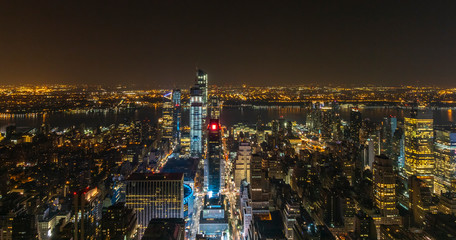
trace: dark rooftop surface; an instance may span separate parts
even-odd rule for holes
[[[198,159],[194,159],[188,158],[190,159],[180,158],[170,158],[165,165],[161,171],[163,173],[184,173],[185,180],[190,180],[194,178],[196,174],[198,164],[199,160]]]
[[[139,181],[144,180],[142,181],[155,180],[181,180],[183,177],[183,173],[134,173],[128,177],[127,181]]]
[[[271,217],[271,220],[261,220],[261,218],[255,218],[255,224],[260,236],[260,239],[286,239],[283,233],[282,228],[283,225],[282,220],[280,213],[280,211],[274,211],[270,213]]]

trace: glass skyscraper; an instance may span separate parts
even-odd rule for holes
[[[206,72],[200,69],[197,70],[196,79],[196,84],[199,85],[200,89],[201,89],[202,103],[202,122],[205,126],[208,115],[208,105],[208,76]]]
[[[181,90],[179,89],[174,89],[172,94],[173,112],[173,136],[176,140],[180,139],[180,130],[181,110]]]
[[[207,104],[208,98],[208,77],[207,73],[200,69],[198,69],[197,72],[197,83],[200,87],[202,92],[202,100],[203,104]]]
[[[208,127],[208,145],[207,152],[208,174],[208,190],[209,198],[214,197],[219,195],[221,187],[221,162],[222,158],[221,137],[221,128],[218,119],[210,119]]]
[[[201,88],[197,85],[196,85],[190,89],[190,155],[193,157],[198,157],[202,155],[202,133],[203,115],[202,109],[203,105],[202,98],[202,93]]]

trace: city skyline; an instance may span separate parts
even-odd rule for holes
[[[97,2],[45,0],[27,3],[19,1],[0,3],[0,182],[0,240],[304,240],[413,240],[456,239],[456,84],[454,80],[456,56],[456,2],[340,1],[336,2],[310,1],[285,2],[268,0],[260,2],[165,1]]]
[[[131,240],[270,239],[286,240],[305,239],[375,239],[388,240],[405,234],[412,239],[444,239],[448,236],[456,236],[456,193],[456,124],[456,97],[454,90],[425,87],[377,87],[357,88],[277,87],[267,88],[243,86],[215,88],[205,70],[197,69],[192,88],[167,90],[130,90],[123,88],[79,87],[71,84],[46,87],[4,87],[0,99],[0,127],[6,127],[0,133],[0,179],[7,181],[0,189],[0,240],[9,239],[84,240],[127,239]]]
[[[126,4],[119,3],[85,2],[64,3],[59,1],[27,2],[4,2],[0,14],[0,26],[2,33],[0,40],[0,84],[52,83],[87,84],[118,84],[129,83],[141,86],[157,86],[161,88],[187,88],[196,67],[206,69],[213,85],[244,84],[256,86],[299,84],[347,85],[368,84],[392,86],[406,85],[454,87],[455,61],[456,18],[453,13],[456,6],[453,2],[426,3],[414,2],[370,2],[347,1],[343,3],[297,2],[285,4],[274,1],[265,1],[260,4],[252,2],[217,3],[205,1],[174,3],[138,2]]]

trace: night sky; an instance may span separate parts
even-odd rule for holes
[[[365,85],[369,84],[395,86],[402,84],[447,86],[456,87],[456,1],[258,1],[62,1],[41,1],[0,0],[0,84],[51,83],[74,83],[107,84],[128,83],[146,87],[179,87],[186,88],[193,83],[196,65],[208,71],[210,84],[235,86],[243,83],[254,86],[302,84],[339,85]]]

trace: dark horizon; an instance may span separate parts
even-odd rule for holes
[[[304,1],[285,4],[278,1],[265,1],[259,4],[253,2],[167,1],[161,3],[144,1],[138,2],[98,2],[82,1],[74,2],[48,1],[34,2],[4,1],[0,10],[0,84],[69,84],[110,85],[123,84],[159,88],[187,87],[193,84],[196,66],[203,69],[209,73],[209,84],[224,86],[246,84],[250,86],[304,85],[315,84],[322,86],[396,86],[403,85],[455,87],[456,39],[456,2],[450,1],[433,2],[351,1],[328,3]]]

